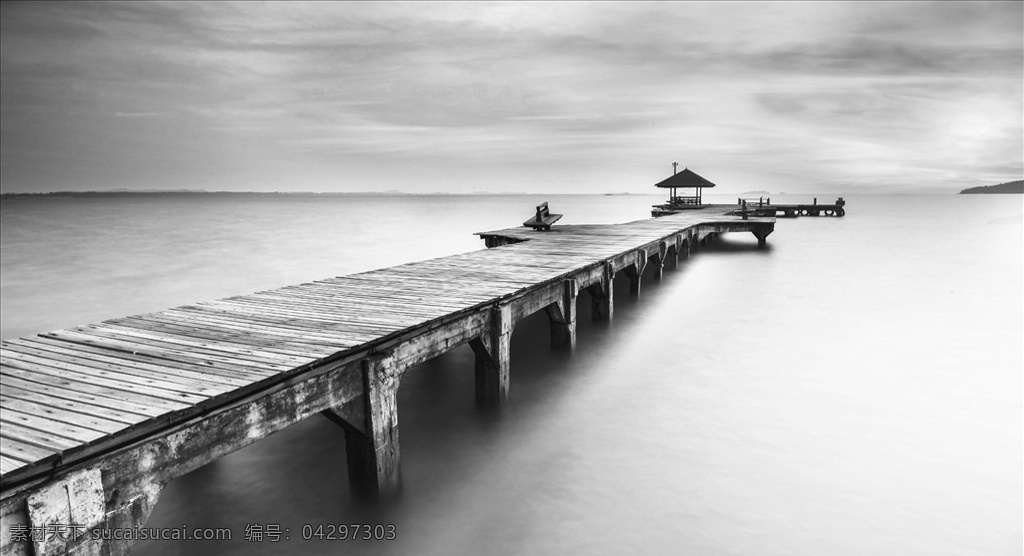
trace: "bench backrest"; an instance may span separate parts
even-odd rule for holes
[[[541,221],[545,218],[549,216],[548,203],[545,201],[536,207],[536,217],[537,221]]]

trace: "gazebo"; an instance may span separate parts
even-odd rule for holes
[[[702,205],[702,189],[708,187],[715,187],[715,184],[687,168],[680,172],[675,173],[670,177],[656,184],[657,188],[666,188],[670,189],[670,197],[668,206],[666,208],[670,209],[675,208],[682,208],[687,205],[696,207]],[[681,188],[695,188],[695,195],[678,195],[677,190]]]

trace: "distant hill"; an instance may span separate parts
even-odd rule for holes
[[[964,189],[959,194],[1024,194],[1024,180],[1017,180],[996,185],[975,187]]]

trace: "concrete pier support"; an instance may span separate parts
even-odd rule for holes
[[[145,522],[157,500],[134,496],[128,501],[112,500],[114,509],[108,513],[101,469],[92,468],[78,471],[51,483],[44,488],[35,491],[27,497],[24,515],[4,515],[5,536],[22,536],[28,541],[20,546],[28,554],[28,544],[32,547],[32,555],[47,556],[61,554],[83,555],[118,553],[129,548],[130,542],[97,539],[85,534],[96,528],[106,530],[123,525],[131,526]],[[45,534],[28,534],[29,526]],[[3,539],[6,546],[12,539]],[[159,487],[154,494],[159,495]]]
[[[397,404],[397,392],[402,371],[393,360],[382,357],[371,357],[363,361],[364,396],[361,416],[352,415],[355,403],[342,408],[325,410],[323,414],[344,427],[346,434],[346,451],[350,483],[354,491],[369,495],[393,495],[401,491],[400,451]]]
[[[550,320],[551,342],[553,348],[573,352],[576,344],[576,302],[578,295],[578,287],[575,280],[564,280],[563,285],[563,294],[561,299],[545,308]]]
[[[145,525],[157,503],[163,486],[153,476],[143,476],[134,481],[130,488],[123,488],[127,485],[121,484],[119,488],[113,484],[114,479],[108,475],[105,479],[104,493],[110,493],[107,504],[107,512],[102,527],[108,531],[127,530]],[[98,554],[130,554],[134,540],[113,538],[103,541],[105,545],[100,548]],[[94,555],[93,548],[80,553]],[[70,555],[75,551],[68,551]]]
[[[133,543],[131,539],[116,538],[108,532],[128,530],[145,525],[157,502],[162,486],[151,474],[126,481],[116,472],[108,472],[96,467],[87,467],[54,480],[42,487],[31,490],[22,500],[21,504],[8,504],[9,500],[4,501],[1,518],[3,529],[3,554],[44,556],[67,555],[83,556],[128,554]]]
[[[493,307],[491,311],[491,321],[485,333],[479,337],[471,340],[470,345],[475,353],[476,397],[478,404],[486,406],[501,403],[507,399],[509,388],[510,348],[511,337],[514,326],[510,305],[504,304]]]
[[[587,287],[587,290],[591,298],[592,306],[592,316],[593,320],[611,320],[614,313],[614,272],[610,264],[606,263],[600,281]]]

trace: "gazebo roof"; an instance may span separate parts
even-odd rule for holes
[[[663,188],[692,187],[715,187],[715,184],[711,182],[685,167],[684,170],[656,184],[656,187]]]

